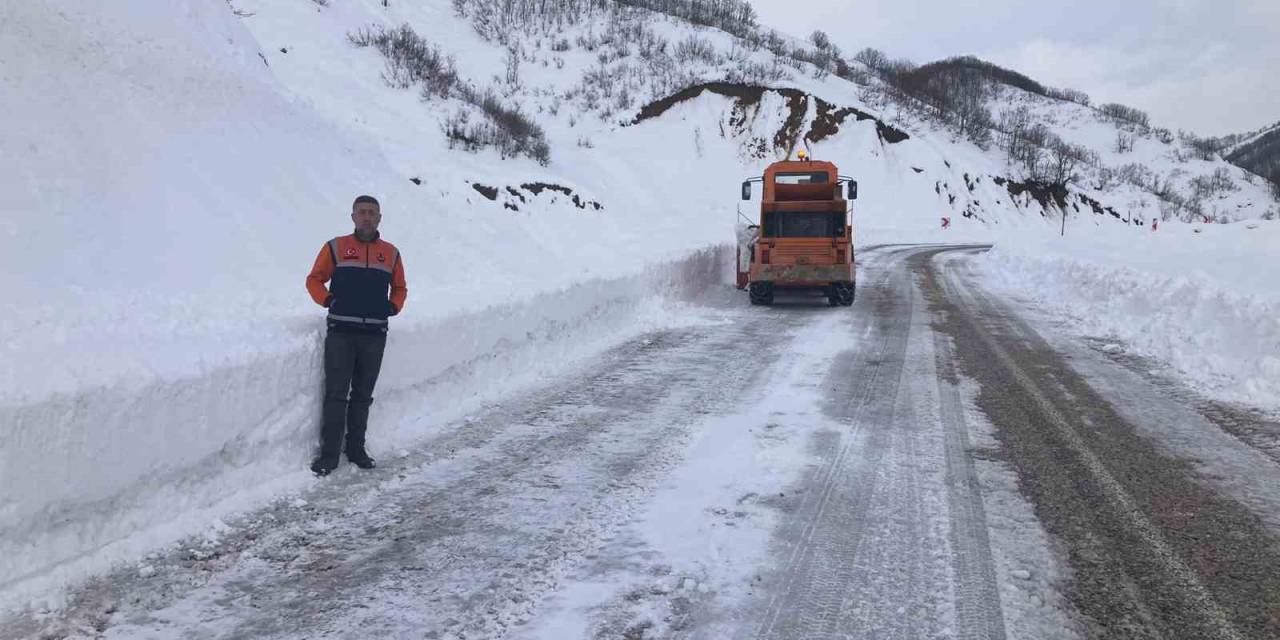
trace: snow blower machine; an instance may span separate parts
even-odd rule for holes
[[[830,305],[851,305],[855,298],[856,284],[849,203],[857,198],[857,182],[846,176],[840,176],[835,164],[813,160],[802,150],[796,160],[789,159],[771,164],[760,177],[750,178],[742,183],[742,200],[751,200],[753,182],[762,182],[763,188],[758,221],[747,219],[739,209],[738,238],[737,287],[747,289],[752,305],[771,305],[778,291],[817,292],[825,295]]]

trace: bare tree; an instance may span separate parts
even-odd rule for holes
[[[1222,148],[1220,141],[1213,138],[1201,138],[1189,133],[1184,138],[1187,144],[1192,150],[1195,156],[1200,160],[1210,161],[1217,157]]]
[[[717,28],[741,38],[745,38],[758,31],[757,18],[754,8],[745,0],[615,0],[618,4],[641,7],[674,16],[695,24]],[[557,3],[546,0],[525,0],[551,4]]]
[[[1135,138],[1134,136],[1118,129],[1115,144],[1115,149],[1117,153],[1125,153],[1132,152],[1134,148]]]
[[[824,32],[820,30],[815,30],[810,36],[810,40],[814,46],[821,50],[828,50],[832,48],[832,44],[828,35]]]
[[[984,146],[990,140],[990,130],[994,123],[990,112],[985,105],[988,89],[985,80],[969,75],[956,84],[954,97],[952,101],[955,124],[959,133],[980,146]]]
[[[1096,174],[1092,185],[1094,189],[1102,191],[1109,190],[1118,185],[1117,171],[1107,166],[1100,166]]]
[[[505,79],[508,85],[515,86],[519,84],[519,69],[521,56],[518,50],[519,44],[513,44],[507,48],[505,60]]]
[[[854,60],[861,63],[878,72],[888,68],[889,60],[887,56],[881,51],[875,48],[867,47],[855,54]]]
[[[1025,143],[1025,133],[1031,125],[1031,114],[1029,108],[1025,106],[1020,106],[1013,109],[1002,112],[999,127],[1002,135],[1001,143],[1006,153],[1006,157],[1011,161],[1016,161]]]
[[[1219,167],[1209,176],[1211,185],[1216,192],[1221,193],[1236,191],[1239,189],[1231,178],[1231,172],[1225,167]]]
[[[1149,116],[1143,111],[1117,103],[1108,103],[1098,107],[1099,111],[1108,116],[1118,120],[1138,125],[1145,128],[1149,126]]]
[[[1082,105],[1086,106],[1090,105],[1091,99],[1089,95],[1083,91],[1069,88],[1060,90],[1060,92],[1062,99]]]
[[[1085,147],[1058,140],[1050,146],[1048,170],[1046,177],[1050,183],[1064,186],[1079,179],[1076,171],[1080,165],[1089,163],[1092,159],[1093,153]]]

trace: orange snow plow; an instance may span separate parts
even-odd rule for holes
[[[808,159],[802,150],[798,159],[775,162],[769,166],[761,177],[748,179],[742,183],[742,200],[751,200],[751,182],[762,182],[763,190],[758,221],[739,222],[738,231],[737,286],[748,291],[752,305],[773,304],[775,292],[782,290],[813,291],[825,294],[830,305],[851,305],[855,297],[855,273],[849,203],[857,198],[857,182],[846,176],[840,176],[835,164]]]

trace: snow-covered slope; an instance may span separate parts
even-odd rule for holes
[[[997,118],[1024,106],[1036,122],[1045,124],[1051,132],[1069,143],[1080,145],[1096,155],[1095,161],[1078,166],[1079,177],[1071,188],[1111,207],[1122,217],[1149,220],[1156,217],[1167,219],[1184,218],[1225,222],[1275,216],[1280,209],[1270,196],[1266,180],[1226,161],[1218,154],[1203,158],[1185,141],[1164,130],[1127,123],[1105,115],[1097,109],[1066,101],[1048,98],[1007,86],[998,86],[989,104]],[[997,152],[1001,142],[998,138],[993,146]],[[1158,193],[1170,194],[1163,198]]]
[[[305,481],[319,406],[322,313],[306,296],[301,283],[323,241],[348,231],[349,202],[361,192],[383,201],[383,232],[405,255],[410,293],[405,312],[395,319],[374,413],[376,447],[413,443],[447,419],[646,323],[675,322],[658,298],[676,298],[724,281],[740,182],[809,139],[813,156],[834,161],[863,185],[855,208],[856,242],[992,240],[1056,233],[1063,209],[1054,195],[1021,180],[998,151],[957,140],[939,126],[867,103],[863,87],[745,46],[728,34],[640,10],[601,10],[589,19],[488,41],[448,2],[201,0],[93,6],[66,0],[0,5],[0,107],[11,116],[0,124],[0,152],[14,170],[0,172],[8,243],[0,283],[8,304],[0,338],[0,437],[0,604],[7,605],[201,527],[211,518]],[[460,82],[522,112],[545,131],[550,161],[451,147],[444,128],[452,117],[484,118],[476,106],[457,94],[423,100],[420,87],[388,84],[386,59],[376,48],[353,46],[351,33],[405,26],[452,59]],[[1147,221],[1158,205],[1126,186],[1063,196],[1071,222],[1126,239],[1146,232],[1120,219]],[[1116,135],[1095,117],[1067,106],[1010,95],[1007,101],[1030,100],[1063,137],[1099,145]],[[1249,217],[1268,200],[1243,188],[1220,203],[1225,217]],[[1166,162],[1170,151],[1144,138],[1132,154],[1148,163]],[[680,91],[720,81],[728,90]]]
[[[1273,194],[1280,194],[1280,122],[1250,135],[1243,136],[1242,139],[1222,151],[1222,155],[1231,162],[1254,173],[1269,178],[1272,182],[1271,186]]]

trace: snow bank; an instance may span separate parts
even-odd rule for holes
[[[1259,221],[1221,225],[1164,224],[1155,233],[1148,229],[1069,227],[1066,238],[1023,236],[1004,240],[978,262],[989,283],[1011,295],[1028,297],[1074,320],[1082,334],[1113,337],[1134,352],[1166,362],[1198,387],[1220,398],[1272,409],[1280,408],[1280,288],[1275,267],[1280,263],[1280,223]]]
[[[0,605],[78,577],[198,530],[219,514],[239,511],[279,490],[308,481],[306,467],[316,445],[322,386],[323,321],[318,315],[291,350],[188,378],[162,380],[142,386],[121,385],[56,396],[36,404],[0,408],[0,423],[6,424],[10,439],[0,454],[0,486],[6,487],[0,519]],[[371,415],[371,449],[384,451],[421,440],[470,409],[563,368],[621,336],[672,321],[661,314],[667,302],[692,297],[726,281],[733,255],[727,247],[698,253],[627,278],[589,281],[527,300],[390,330],[388,351]]]

